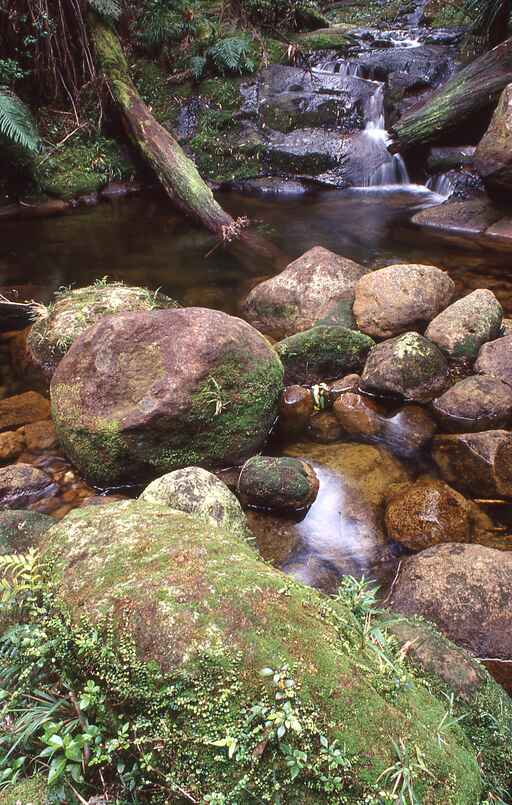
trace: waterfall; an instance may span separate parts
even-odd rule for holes
[[[377,155],[382,161],[377,169],[366,173],[363,182],[363,186],[381,186],[410,184],[410,180],[404,160],[399,154],[391,155],[388,149],[391,139],[385,127],[384,86],[381,82],[372,82],[377,85],[367,104],[365,128],[362,135],[368,139],[374,156],[376,147],[382,151]]]
[[[369,186],[405,185],[410,185],[410,178],[403,158],[398,153],[391,156],[390,160],[382,164],[369,178]]]
[[[348,61],[342,58],[334,60],[330,60],[319,64],[314,70],[319,72],[338,75],[342,77],[347,77],[351,76],[356,77],[360,77],[361,73],[360,65],[355,62]]]
[[[426,187],[435,193],[446,198],[450,197],[454,191],[454,184],[449,174],[442,173],[428,179],[426,183]]]

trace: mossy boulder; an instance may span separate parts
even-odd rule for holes
[[[492,291],[484,289],[478,289],[449,306],[432,321],[426,331],[425,336],[436,344],[447,356],[453,362],[472,365],[476,359],[480,349],[484,343],[495,340],[500,334],[503,315],[502,308]]]
[[[307,462],[290,457],[255,456],[248,460],[243,466],[238,482],[238,491],[244,502],[259,508],[296,511],[309,508],[316,498],[319,488],[319,481],[312,467]]]
[[[139,498],[144,501],[168,506],[173,509],[193,515],[202,519],[208,524],[223,528],[229,532],[243,538],[249,534],[245,515],[237,498],[224,482],[212,473],[200,467],[188,467],[165,475],[155,480],[147,486]]]
[[[42,308],[40,314],[31,328],[27,340],[27,348],[30,358],[48,384],[59,362],[77,337],[102,317],[119,313],[178,307],[177,303],[159,291],[153,291],[140,287],[127,286],[121,283],[113,282],[106,284],[100,283],[82,288],[65,290],[57,294],[56,301],[47,308]]]
[[[249,545],[220,528],[209,529],[197,518],[154,504],[127,501],[100,508],[76,510],[48,532],[47,546],[57,569],[58,591],[77,619],[85,617],[95,623],[108,616],[136,643],[139,658],[151,663],[155,682],[173,703],[157,726],[167,734],[165,742],[155,742],[151,765],[161,774],[171,773],[174,785],[199,801],[215,790],[228,803],[264,802],[278,792],[288,805],[315,803],[363,802],[393,787],[381,775],[397,761],[395,746],[403,744],[420,753],[429,772],[415,775],[415,791],[418,801],[474,805],[483,793],[477,756],[461,724],[449,723],[438,741],[439,724],[445,722],[446,705],[410,674],[396,676],[363,637],[364,627],[341,600],[331,601],[292,581],[262,562]],[[289,770],[287,749],[305,751],[309,766],[294,776]],[[322,750],[326,740],[329,747],[334,740],[348,762],[332,770]],[[272,723],[286,703],[294,724],[278,732]],[[131,712],[145,703],[130,700]],[[274,672],[284,685],[276,687]],[[394,662],[402,662],[397,651]]]
[[[381,343],[371,350],[360,381],[362,390],[379,395],[399,396],[405,399],[422,402],[431,400],[443,392],[448,380],[448,365],[442,353],[435,344],[415,332],[409,332]]]
[[[45,779],[41,774],[33,777],[21,780],[4,790],[0,794],[0,800],[3,805],[46,805],[48,795],[48,791]]]
[[[282,361],[285,368],[285,384],[310,384],[337,378],[349,373],[359,371],[363,368],[367,355],[376,344],[370,337],[359,332],[339,326],[320,325],[280,341],[276,346],[276,350]]]
[[[26,553],[31,547],[36,546],[42,536],[56,522],[53,518],[45,514],[28,510],[6,510],[0,512],[0,554]]]
[[[150,480],[174,470],[189,466],[212,468],[236,465],[261,449],[276,418],[283,385],[283,367],[276,353],[263,336],[245,322],[220,312],[201,308],[187,308],[123,314],[103,318],[76,340],[58,366],[51,384],[51,397],[54,420],[61,444],[69,457],[87,479],[100,486],[108,486],[129,482]]]

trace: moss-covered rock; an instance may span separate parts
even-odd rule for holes
[[[368,354],[375,343],[369,336],[343,327],[320,325],[285,339],[276,345],[276,350],[282,361],[285,368],[285,383],[309,384],[336,378],[362,369]]]
[[[101,486],[151,479],[186,466],[222,467],[239,463],[261,449],[276,418],[283,385],[283,368],[278,356],[262,335],[244,321],[220,312],[201,308],[185,308],[105,317],[78,338],[61,361],[53,377],[51,391],[54,420],[61,443],[71,459],[88,479]]]
[[[28,510],[6,510],[0,512],[0,554],[26,553],[29,548],[36,546],[42,536],[55,522],[53,518],[45,514]]]
[[[454,362],[472,365],[478,355],[479,351],[483,344],[496,339],[500,334],[503,315],[503,310],[494,293],[486,289],[478,289],[452,304],[433,319],[425,333],[426,337],[432,341]]]
[[[205,522],[216,527],[220,527],[237,536],[245,537],[249,534],[245,515],[237,498],[223,482],[213,474],[199,467],[188,467],[162,476],[148,485],[139,498],[144,501],[168,506],[173,509],[198,517]]]
[[[43,776],[39,775],[34,777],[22,780],[7,788],[0,792],[0,802],[4,805],[46,805],[48,792],[46,783]]]
[[[306,509],[315,501],[319,488],[319,481],[312,467],[308,463],[292,457],[255,456],[245,463],[240,474],[238,485],[238,491],[245,503],[265,509],[289,510],[293,511]]]
[[[75,289],[66,289],[57,293],[55,302],[48,307],[40,307],[39,314],[29,333],[27,340],[27,347],[31,360],[45,381],[49,382],[59,362],[76,338],[103,316],[134,311],[149,311],[155,309],[175,308],[179,305],[160,291],[152,291],[141,287],[127,286],[122,283],[101,281],[93,285]]]
[[[356,803],[391,794],[392,782],[382,773],[397,761],[395,746],[415,747],[429,773],[416,772],[414,786],[418,801],[471,805],[479,801],[482,785],[475,751],[459,723],[448,723],[438,741],[439,724],[445,724],[446,703],[435,698],[421,682],[383,663],[363,635],[365,631],[342,601],[331,601],[289,580],[260,561],[251,547],[222,529],[208,529],[196,518],[140,501],[74,511],[47,534],[47,544],[58,570],[58,592],[76,614],[98,623],[107,614],[135,640],[140,658],[152,663],[154,679],[173,703],[158,726],[167,736],[153,748],[152,765],[161,775],[172,773],[172,782],[198,800],[217,792],[229,804],[271,800],[278,790],[288,805],[311,803]],[[304,764],[294,775],[287,761],[292,751],[305,752]],[[329,749],[337,740],[339,764],[329,767]],[[289,713],[283,730],[276,730],[283,713]],[[132,713],[142,703],[131,700]],[[401,663],[398,653],[392,663]]]

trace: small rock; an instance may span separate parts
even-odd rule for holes
[[[353,311],[359,329],[373,337],[388,338],[412,330],[421,330],[450,303],[455,287],[453,282],[446,273],[435,267],[418,265],[392,265],[365,275],[359,281],[356,287]]]
[[[22,454],[26,446],[23,432],[17,431],[8,431],[0,434],[0,461],[4,462],[5,461],[13,460]]]
[[[366,272],[365,268],[344,257],[339,256],[321,247],[315,247],[293,262],[282,272],[271,279],[257,285],[249,294],[243,305],[244,316],[259,330],[280,339],[311,328],[317,321],[325,316],[332,316],[335,306],[338,323],[343,308],[345,317],[342,324],[352,326],[352,307],[356,283]]]
[[[451,305],[436,317],[430,324],[424,335],[436,344],[452,361],[456,362],[472,364],[475,360],[481,347],[485,342],[494,340],[499,336],[502,322],[503,314],[502,308],[492,291],[479,289]]]
[[[512,599],[512,555],[477,545],[465,544],[446,544],[435,546],[405,560],[402,565],[390,604],[391,609],[406,616],[418,615],[436,624],[453,642],[470,650],[479,657],[489,657],[510,660],[512,656],[512,610],[508,604]]]
[[[39,537],[55,524],[55,520],[50,516],[36,512],[23,510],[6,510],[0,512],[0,554],[23,553],[37,544]]]
[[[280,341],[275,348],[285,368],[285,383],[312,384],[361,369],[370,350],[374,344],[373,340],[362,333],[337,326],[318,326]]]
[[[141,494],[140,499],[152,503],[162,504],[198,517],[213,526],[226,529],[243,537],[247,536],[247,525],[245,516],[238,500],[225,484],[213,474],[199,467],[188,467],[165,475],[150,483]]]
[[[503,429],[476,433],[436,436],[433,441],[432,455],[444,480],[465,494],[477,498],[512,498],[512,435]]]
[[[314,404],[311,392],[309,389],[299,385],[293,385],[285,388],[281,400],[279,410],[279,423],[280,431],[286,435],[296,435],[304,432],[314,411]]]
[[[23,435],[26,445],[29,450],[40,451],[50,449],[56,446],[58,441],[54,426],[51,420],[47,420],[26,425],[17,432]]]
[[[300,511],[311,506],[316,498],[319,488],[319,481],[312,467],[306,462],[295,458],[285,457],[279,458],[264,456],[255,456],[247,461],[242,468],[238,483],[238,491],[241,498],[246,504],[269,510]]]
[[[344,432],[352,436],[367,437],[379,437],[382,427],[383,411],[376,401],[359,393],[348,392],[343,394],[334,402],[333,411]]]
[[[413,483],[402,485],[391,497],[386,508],[385,521],[388,536],[413,551],[419,551],[437,544],[448,542],[469,542],[471,537],[471,528],[472,520],[469,502],[459,493],[442,481],[431,479],[419,479]]]
[[[346,376],[329,384],[329,398],[332,403],[334,403],[336,399],[346,392],[356,392],[358,391],[361,378],[359,374],[354,374],[354,373]]]
[[[482,375],[469,377],[458,382],[433,403],[433,409],[437,418],[446,430],[453,432],[475,432],[507,427],[512,421],[512,388],[497,378]]]
[[[414,332],[410,332],[379,344],[372,349],[368,357],[361,379],[361,386],[363,390],[380,395],[396,395],[413,401],[427,401],[432,399],[445,389],[448,373],[448,368],[445,358],[435,344]]]
[[[489,375],[498,378],[512,386],[512,333],[483,345],[478,354],[478,358],[474,366],[474,371],[480,374]],[[505,320],[502,323],[502,329]]]
[[[0,508],[19,508],[31,503],[47,494],[52,483],[50,476],[41,470],[27,464],[19,463],[0,468]]]
[[[16,426],[20,426],[50,418],[50,404],[48,400],[41,395],[33,391],[27,392],[0,400],[0,430],[6,430]]]
[[[331,411],[315,412],[309,420],[309,434],[313,440],[322,444],[329,444],[340,440],[343,436],[343,431],[335,415]]]

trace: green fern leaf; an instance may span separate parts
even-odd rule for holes
[[[28,152],[36,152],[40,147],[40,140],[36,125],[29,108],[12,92],[6,88],[0,88],[0,138],[11,144],[19,146]]]

